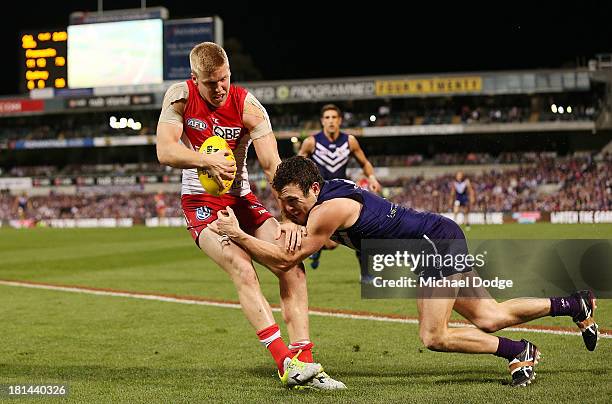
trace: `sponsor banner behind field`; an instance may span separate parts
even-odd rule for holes
[[[44,220],[42,222],[51,227],[58,228],[104,228],[127,227],[132,227],[134,223],[133,218],[122,218],[118,219],[114,218],[83,218],[79,219],[58,219]]]
[[[37,221],[32,219],[18,220],[8,220],[8,226],[15,228],[51,227],[56,228],[105,228],[128,227],[132,227],[135,221],[131,218],[81,218],[79,219],[48,219]]]
[[[518,212],[512,213],[512,219],[522,224],[532,224],[542,219],[542,216],[541,212],[537,211],[535,212]]]
[[[470,213],[468,217],[470,225],[497,225],[509,223],[533,223],[572,224],[591,224],[612,223],[612,211],[565,211],[563,212],[521,212],[513,214],[499,212],[477,213]],[[184,227],[186,223],[183,217],[154,217],[145,219],[144,223],[140,220],[135,220],[131,218],[95,218],[73,219],[53,219],[37,221],[31,219],[21,220],[9,220],[4,223],[13,228],[29,228],[37,226],[48,226],[58,228],[110,227],[131,227],[136,224],[143,224],[148,227]],[[465,217],[461,212],[456,216],[451,213],[440,213],[444,216],[462,225],[466,224]],[[525,217],[520,213],[540,213],[540,220],[527,220],[517,219],[517,217]],[[98,191],[102,192],[102,187],[81,188],[80,190],[90,192],[94,188]],[[117,192],[126,190],[117,188]]]
[[[156,143],[156,136],[152,135],[140,135],[136,136],[115,136],[99,137],[93,138],[93,147],[104,147],[125,146],[152,145]]]
[[[608,223],[612,223],[612,211],[562,211],[558,212],[550,212],[550,222],[554,224],[573,224],[580,223],[589,224]]]
[[[112,193],[118,190],[124,192],[132,186],[135,192],[143,189],[140,185],[144,184],[169,183],[181,183],[181,176],[177,174],[171,175],[142,175],[136,176],[132,175],[114,176],[107,175],[101,176],[56,177],[35,178],[30,180],[28,187],[70,186],[75,185],[83,188],[84,190],[102,193]],[[0,188],[2,188],[2,180],[0,177]]]
[[[96,96],[74,97],[65,99],[65,105],[66,109],[78,109],[82,108],[86,109],[109,108],[124,107],[144,105],[151,105],[155,103],[155,98],[154,94],[151,93],[147,94],[120,95],[114,96]]]
[[[186,227],[186,222],[184,217],[165,217],[161,218],[157,217],[154,217],[145,219],[145,227]]]
[[[504,214],[500,212],[488,212],[486,213],[472,212],[468,214],[467,222],[464,214],[460,212],[456,215],[452,213],[440,213],[444,216],[454,221],[459,224],[464,224],[469,223],[470,225],[475,224],[504,224]]]
[[[27,228],[32,228],[36,226],[36,221],[32,219],[16,219],[12,220],[9,220],[8,223],[9,226],[16,229]]]
[[[13,190],[26,190],[32,188],[33,183],[31,178],[27,177],[0,177],[0,190],[6,189]]]
[[[0,115],[15,115],[24,113],[35,112],[40,112],[44,111],[45,107],[45,101],[39,99],[35,100],[27,99],[6,99],[4,100],[0,100]]]
[[[59,139],[37,140],[17,141],[9,143],[8,147],[12,149],[40,149],[63,148],[105,147],[126,146],[155,145],[156,141],[156,135],[139,135],[137,136],[112,136],[89,138]]]
[[[268,84],[246,83],[245,85],[250,92],[263,103],[280,103],[313,101],[357,99],[368,99],[375,98],[375,84],[373,80],[332,80],[328,81],[324,80],[319,80],[310,82],[278,84],[272,83]]]
[[[16,141],[14,144],[14,149],[40,149],[63,148],[72,148],[93,147],[93,138],[75,138],[73,139],[58,139],[40,140],[36,140]]]
[[[420,79],[379,80],[375,82],[377,96],[401,96],[414,95],[437,94],[452,94],[475,93],[482,93],[483,83],[482,77],[478,76],[458,76],[456,77],[435,77]]]

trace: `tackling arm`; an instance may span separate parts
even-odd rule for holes
[[[316,207],[312,210],[307,223],[308,236],[302,239],[302,248],[293,252],[290,252],[277,245],[254,237],[242,231],[232,210],[228,207],[227,213],[221,211],[215,226],[211,226],[222,234],[226,234],[233,241],[245,249],[259,262],[267,266],[285,271],[289,270],[315,252],[321,249],[337,228],[341,227],[350,216],[351,210],[334,209],[332,204],[325,203]]]

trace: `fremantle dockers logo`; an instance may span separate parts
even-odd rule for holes
[[[203,207],[198,207],[196,210],[196,218],[202,221],[203,221],[210,217],[211,215],[211,210],[210,208],[206,206],[201,206]]]
[[[205,130],[208,126],[207,126],[206,122],[200,120],[195,118],[190,118],[186,120],[186,125],[196,130],[200,130],[201,131]]]

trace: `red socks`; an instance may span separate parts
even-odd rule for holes
[[[301,362],[313,363],[312,349],[314,345],[310,340],[303,340],[292,343],[289,347],[286,346],[281,337],[279,326],[276,323],[270,326],[257,332],[260,343],[266,347],[269,350],[273,357],[281,374],[284,372],[284,367],[283,363],[286,357],[292,358],[300,352],[298,358]]]
[[[314,345],[311,341],[307,340],[303,340],[292,343],[288,347],[293,357],[301,350],[301,352],[298,357],[299,360],[303,362],[313,363],[312,349]]]
[[[284,368],[283,363],[285,358],[292,356],[290,351],[282,340],[280,330],[277,324],[274,324],[257,332],[260,343],[266,347],[269,350],[273,357],[281,374],[284,372]]]

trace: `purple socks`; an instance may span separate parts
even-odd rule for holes
[[[552,317],[559,316],[567,316],[576,317],[580,312],[580,305],[578,301],[579,300],[572,296],[565,297],[550,297],[551,307],[550,314]]]
[[[495,356],[502,357],[510,361],[512,360],[525,349],[525,341],[514,341],[503,337],[499,337],[499,344]]]

